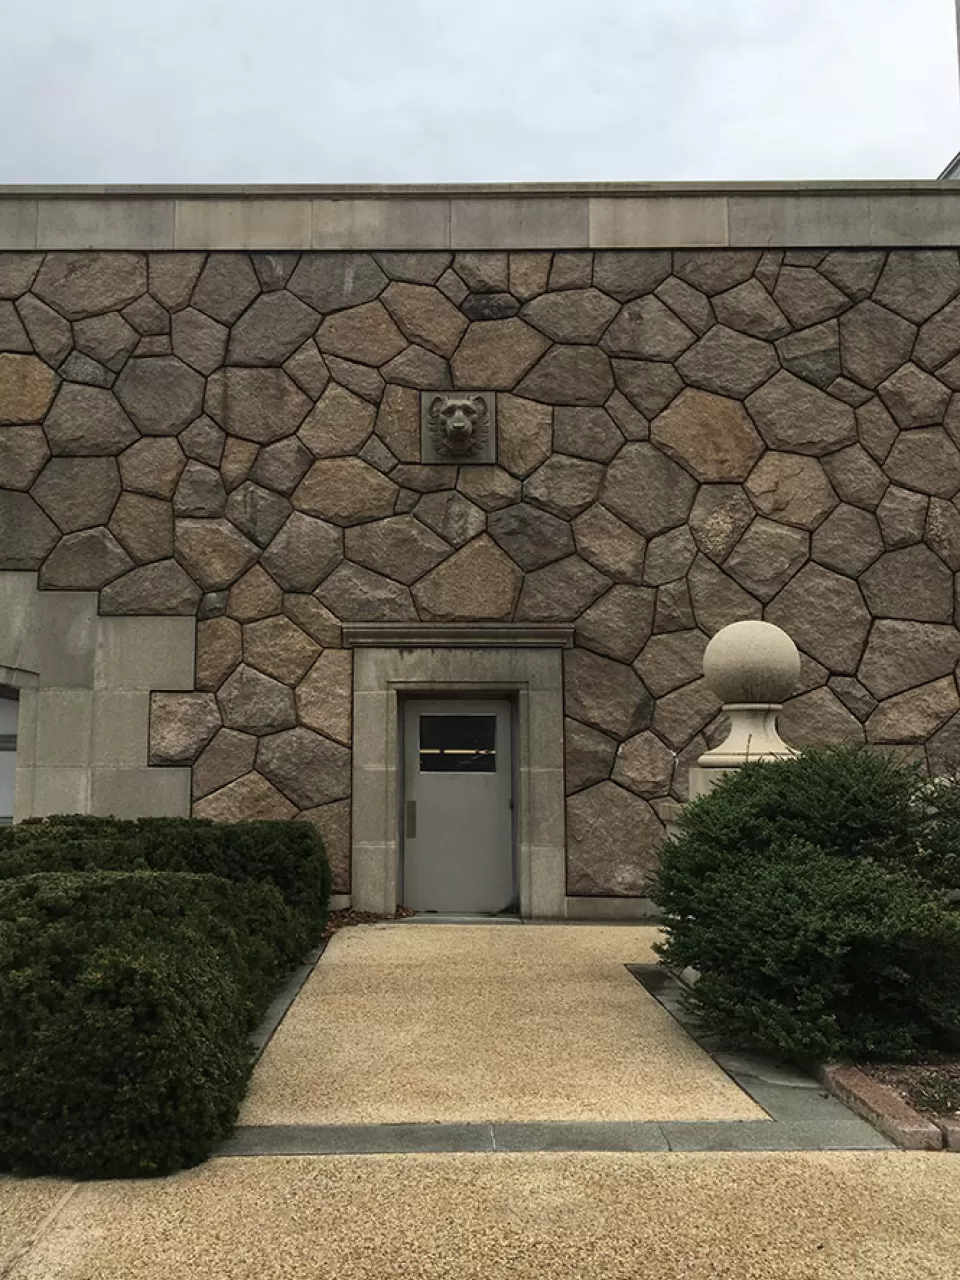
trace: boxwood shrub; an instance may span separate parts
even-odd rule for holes
[[[263,1010],[288,959],[289,939],[283,921],[287,911],[273,886],[231,883],[217,877],[151,872],[33,874],[0,882],[0,1166],[18,1171],[77,1177],[146,1176],[199,1162],[230,1130],[246,1085],[251,1057],[247,1034]]]
[[[322,934],[329,907],[332,878],[320,835],[309,823],[272,821],[217,823],[205,819],[144,818],[132,821],[75,814],[31,820],[0,830],[0,879],[45,870],[130,870],[145,869],[206,873],[241,882],[266,882],[274,885],[300,920],[302,949],[316,943]]]
[[[663,913],[666,939],[658,948],[664,961],[677,968],[694,967],[701,977],[685,998],[706,1029],[734,1043],[764,1047],[801,1057],[915,1056],[929,1049],[960,1047],[960,913],[950,909],[945,891],[956,884],[957,785],[932,785],[914,769],[885,755],[848,749],[807,753],[791,761],[749,765],[727,776],[710,794],[683,809],[677,834],[664,848],[656,896]]]
[[[144,819],[134,822],[67,814],[0,830],[0,1168],[83,1178],[163,1174],[203,1159],[231,1129],[247,1082],[251,1058],[248,1033],[262,1015],[281,977],[321,935],[329,904],[330,875],[319,834],[305,822],[218,824],[198,820]]]

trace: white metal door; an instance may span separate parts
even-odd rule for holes
[[[505,699],[408,699],[404,706],[403,904],[424,911],[495,914],[514,907],[516,900],[513,825],[513,764],[511,702]]]

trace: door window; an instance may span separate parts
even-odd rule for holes
[[[496,773],[496,717],[484,715],[420,715],[419,720],[419,772]]]

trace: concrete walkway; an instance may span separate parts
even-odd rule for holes
[[[474,1280],[960,1280],[960,1155],[897,1152],[810,1081],[732,1054],[722,1058],[727,1073],[681,1029],[662,990],[655,999],[624,966],[650,964],[655,930],[643,927],[383,926],[347,930],[336,936],[262,1057],[231,1154],[167,1179],[79,1184],[0,1177],[0,1280]],[[313,1125],[321,1143],[296,1149],[329,1154],[264,1155]],[[874,1150],[794,1150],[802,1144],[879,1148]],[[464,1134],[486,1136],[473,1147],[456,1146]]]
[[[79,1187],[32,1245],[23,1236],[19,1261],[0,1273],[7,1280],[476,1280],[829,1280],[956,1280],[960,1273],[960,1157],[896,1152],[867,1153],[464,1155],[222,1159],[163,1181],[89,1184]],[[0,1180],[0,1221],[4,1219],[5,1187]],[[38,1216],[48,1207],[41,1191]]]
[[[410,1122],[756,1120],[766,1116],[633,978],[624,966],[654,961],[655,928],[614,926],[388,925],[351,928],[336,935],[260,1060],[239,1120],[243,1126],[377,1124]]]

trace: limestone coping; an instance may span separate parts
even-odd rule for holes
[[[575,250],[632,248],[909,247],[960,245],[960,181],[901,182],[545,184],[305,186],[0,186],[0,250],[396,250]]]

